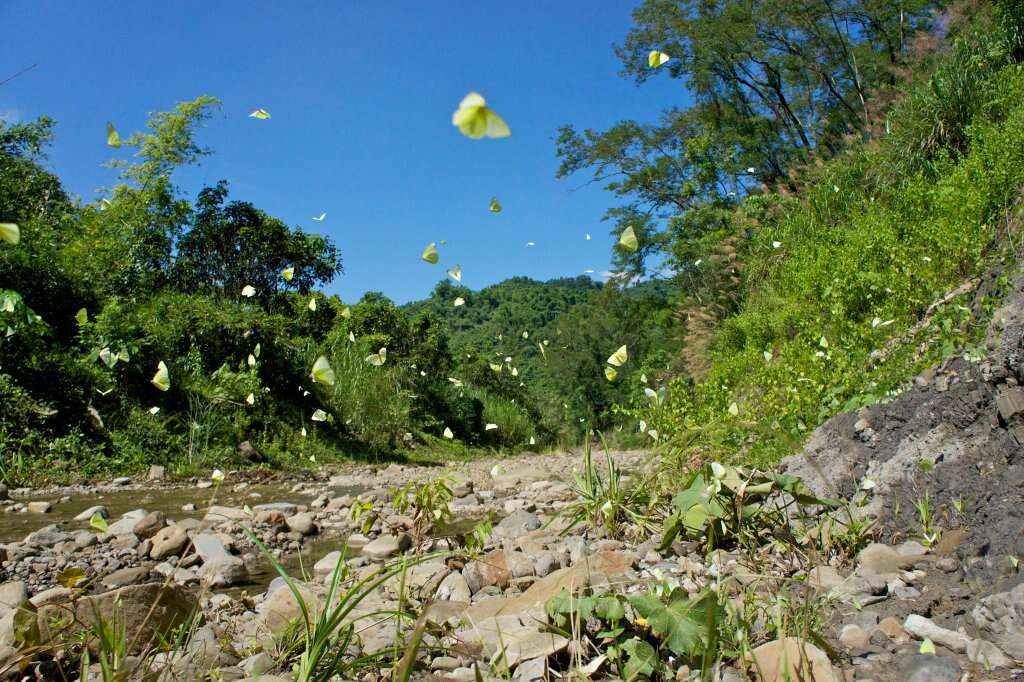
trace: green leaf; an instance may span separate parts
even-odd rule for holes
[[[651,678],[659,664],[657,653],[650,644],[635,637],[622,644],[622,649],[628,656],[621,672],[623,679],[627,682],[631,682],[635,680]]]
[[[629,602],[639,614],[647,620],[652,632],[658,636],[666,647],[678,656],[693,659],[701,650],[705,635],[704,629],[705,603],[706,599],[690,600],[684,589],[678,588],[671,593],[667,604],[657,597],[649,594],[630,595]]]

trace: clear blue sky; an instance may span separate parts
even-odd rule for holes
[[[88,201],[115,176],[100,165],[114,154],[105,144],[105,123],[110,119],[124,136],[145,126],[146,114],[207,93],[222,99],[223,107],[198,138],[216,152],[200,168],[178,175],[178,184],[192,196],[204,184],[229,179],[232,198],[249,201],[291,224],[331,235],[343,253],[345,273],[326,289],[348,301],[376,289],[401,302],[426,297],[450,265],[462,264],[465,285],[476,289],[517,274],[542,279],[607,270],[612,239],[600,218],[615,198],[595,185],[580,189],[587,177],[556,181],[555,130],[563,123],[602,129],[626,117],[653,122],[661,110],[685,102],[679,83],[662,77],[639,87],[619,76],[621,66],[611,47],[625,38],[635,1],[602,0],[483,2],[364,1],[304,2],[76,2],[60,0],[3,0],[0,4],[0,80],[35,61],[39,67],[0,87],[0,118],[25,121],[45,113],[59,122],[49,163],[70,190]],[[468,91],[479,91],[513,128],[511,139],[472,141],[449,124],[453,110]],[[440,266],[429,266],[418,258],[425,244],[445,239]],[[262,122],[246,116],[259,106],[274,117]],[[486,210],[492,194],[505,205],[500,215]],[[309,218],[327,212],[323,224]]]

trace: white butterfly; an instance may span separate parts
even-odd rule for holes
[[[529,248],[535,246],[535,242],[531,241],[529,241],[526,243],[526,247]]]
[[[312,220],[321,222],[325,220],[327,214],[324,212],[322,212],[319,217],[313,217]]]

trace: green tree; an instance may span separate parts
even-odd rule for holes
[[[176,280],[183,286],[217,289],[237,297],[245,285],[251,285],[262,295],[273,294],[280,290],[294,290],[305,294],[317,285],[329,283],[342,271],[341,257],[332,241],[324,236],[308,234],[297,228],[291,228],[247,202],[235,201],[225,203],[228,195],[227,182],[222,180],[216,186],[203,189],[199,194],[190,228],[177,242],[177,256],[174,267]],[[284,268],[293,268],[292,280],[288,281],[281,275]]]

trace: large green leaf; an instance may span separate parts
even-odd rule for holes
[[[649,594],[632,595],[628,599],[636,611],[647,620],[652,632],[660,638],[663,645],[678,656],[691,660],[699,655],[706,637],[704,622],[706,600],[690,600],[684,589],[678,588],[669,595],[667,604],[656,596]]]

